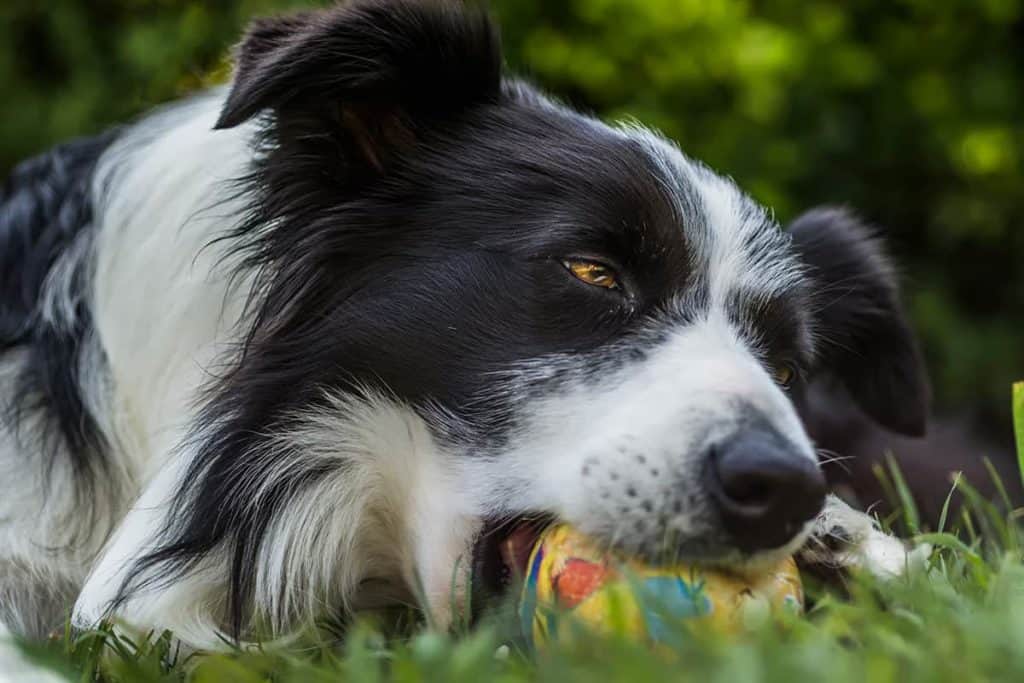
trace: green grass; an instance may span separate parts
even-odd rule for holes
[[[1018,382],[1013,385],[1012,392],[1012,405],[1019,470],[1024,479],[1024,382]]]
[[[807,616],[768,622],[733,639],[680,627],[672,647],[655,651],[626,637],[595,636],[534,656],[514,650],[506,660],[493,655],[500,642],[494,628],[484,628],[458,637],[422,632],[403,639],[387,640],[368,624],[356,626],[344,641],[282,651],[199,657],[176,662],[168,635],[139,648],[104,631],[67,637],[35,654],[72,672],[73,680],[239,682],[356,680],[437,681],[609,681],[613,680],[774,681],[810,680],[849,681],[937,681],[1024,680],[1024,567],[1018,554],[997,553],[975,563],[974,552],[951,541],[936,551],[930,575],[882,586],[859,580],[851,585],[849,597],[823,593]],[[100,654],[106,646],[117,651],[103,659]]]
[[[290,681],[534,681],[569,682],[666,680],[697,681],[863,681],[904,683],[908,682],[1024,681],[1024,567],[1019,510],[1003,513],[1002,501],[983,500],[965,481],[956,481],[970,511],[955,515],[944,509],[938,528],[917,535],[935,547],[927,572],[883,584],[864,577],[851,577],[842,590],[807,584],[813,604],[804,616],[780,615],[742,633],[728,637],[694,628],[692,624],[678,623],[668,645],[657,650],[624,635],[592,635],[534,654],[513,644],[505,658],[494,655],[509,624],[498,621],[473,630],[449,635],[408,627],[388,637],[370,618],[357,622],[343,636],[323,637],[284,649],[183,658],[176,655],[170,633],[157,636],[138,644],[105,630],[65,635],[45,644],[25,644],[26,652],[33,658],[68,674],[69,680],[117,682],[193,681],[198,683]],[[895,499],[903,504],[899,525],[916,533],[921,525],[898,469],[892,466],[880,472]],[[1024,387],[1016,386],[1014,396],[1018,438],[1024,438]]]

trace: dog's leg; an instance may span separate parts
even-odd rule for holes
[[[471,606],[469,601],[473,543],[480,529],[480,520],[451,514],[447,516],[433,519],[420,517],[418,523],[414,523],[413,566],[405,568],[408,575],[412,575],[420,603],[432,627],[442,630],[469,623]],[[438,510],[442,514],[448,511]]]
[[[191,647],[205,649],[223,646],[222,635],[217,623],[216,610],[222,603],[223,584],[214,578],[224,574],[211,571],[211,563],[220,559],[220,555],[208,557],[182,576],[175,576],[170,580],[157,574],[152,582],[121,594],[131,576],[137,560],[156,547],[167,518],[168,505],[181,480],[186,460],[180,457],[171,460],[154,478],[139,497],[99,556],[74,606],[72,621],[76,627],[89,628],[106,619],[134,634],[171,630],[179,640]]]
[[[910,570],[924,567],[931,549],[925,544],[910,549],[899,539],[882,531],[875,520],[870,516],[851,507],[833,494],[826,498],[825,506],[814,521],[811,535],[797,555],[798,562],[803,566],[818,572],[834,572],[853,569],[866,571],[878,578],[885,579],[899,576]]]

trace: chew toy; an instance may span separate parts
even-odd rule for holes
[[[752,575],[743,575],[680,564],[669,566],[651,566],[633,558],[625,558],[602,551],[585,535],[566,525],[556,525],[547,529],[537,540],[528,563],[520,601],[520,617],[525,637],[538,647],[584,629],[641,636],[654,642],[663,641],[677,622],[699,620],[713,627],[731,631],[742,627],[748,615],[783,609],[798,612],[803,608],[802,584],[794,561],[790,558]]]

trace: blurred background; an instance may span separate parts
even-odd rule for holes
[[[509,65],[570,102],[609,118],[634,117],[676,139],[685,151],[733,178],[785,221],[816,203],[846,203],[883,228],[903,267],[907,299],[930,363],[938,411],[977,426],[991,443],[1010,448],[1009,384],[1024,377],[1024,43],[1024,9],[1020,0],[860,0],[844,4],[828,0],[493,0],[490,4],[502,22]],[[321,3],[293,0],[47,0],[2,0],[0,10],[0,175],[22,159],[68,137],[94,133],[113,123],[228,76],[228,52],[249,16]]]

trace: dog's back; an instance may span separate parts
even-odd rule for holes
[[[47,574],[14,559],[31,550],[31,544],[49,545],[40,521],[41,490],[73,499],[78,493],[66,487],[68,473],[85,468],[101,437],[80,393],[68,390],[80,369],[83,338],[91,325],[87,309],[83,306],[81,273],[67,273],[66,287],[78,291],[68,292],[69,315],[56,316],[48,307],[44,293],[69,252],[78,248],[92,221],[91,183],[98,159],[117,134],[111,133],[64,144],[15,168],[0,191],[0,473],[3,516],[7,521],[0,536],[7,550],[0,571],[7,578],[0,586],[0,619],[29,633],[39,633],[60,617],[51,611],[60,595],[71,592],[72,577]],[[68,520],[55,520],[55,526],[69,527]],[[24,623],[25,615],[33,615],[37,623]],[[14,590],[28,583],[36,587],[31,590]],[[48,429],[32,429],[45,423]]]
[[[248,143],[247,132],[213,133],[220,102],[214,93],[173,104],[108,133],[67,143],[15,167],[0,193],[0,601],[0,621],[16,632],[41,635],[60,623],[91,568],[92,561],[146,481],[152,453],[164,453],[182,436],[209,358],[221,348],[214,340],[230,343],[221,322],[232,315],[228,275],[214,272],[225,257],[215,246],[205,248],[217,228],[231,225],[233,191],[228,180],[243,173]]]
[[[30,343],[38,316],[43,285],[59,256],[67,250],[92,220],[90,186],[96,163],[116,134],[112,133],[72,141],[20,164],[12,172],[0,191],[0,350],[7,350],[18,345]]]

